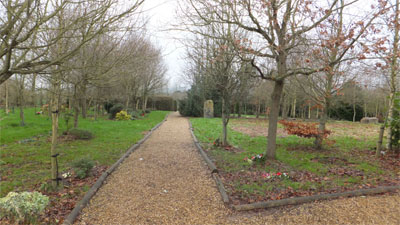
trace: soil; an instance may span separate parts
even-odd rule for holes
[[[187,119],[175,113],[170,115],[165,123],[111,175],[103,186],[85,209],[76,224],[400,224],[400,206],[400,193],[390,195],[350,198],[306,204],[294,207],[289,207],[253,212],[236,212],[226,207],[223,203],[214,181],[212,180],[210,172],[196,150],[190,133]]]

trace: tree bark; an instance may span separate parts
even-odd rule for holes
[[[128,110],[130,98],[128,93],[127,95],[126,97],[125,108],[127,110]]]
[[[385,125],[382,125],[380,128],[379,136],[376,150],[376,157],[379,157],[381,155],[381,151],[382,147],[383,139],[385,127]]]
[[[224,98],[222,98],[222,121],[223,125],[222,140],[222,144],[223,146],[227,146],[228,145],[227,136],[228,135],[227,132],[228,132],[227,129],[228,120],[227,115],[227,106]]]
[[[292,106],[291,117],[294,118],[296,117],[296,111],[297,97],[296,90],[294,93],[294,98]]]
[[[77,86],[75,84],[73,98],[74,115],[74,128],[78,128],[79,122],[79,116],[80,110],[78,96],[77,90]]]
[[[21,75],[18,85],[19,86],[18,91],[19,108],[20,110],[19,115],[20,113],[20,124],[21,126],[25,126],[24,108],[25,101],[24,96],[25,80],[25,76]]]
[[[327,119],[328,117],[328,112],[327,114],[328,109],[326,106],[325,107],[322,111],[320,115],[318,131],[318,134],[316,138],[314,143],[317,150],[318,149],[322,149],[323,137],[325,132]]]
[[[243,102],[241,101],[239,102],[238,113],[238,118],[241,118],[242,112]]]
[[[52,119],[52,127],[51,148],[51,174],[53,188],[57,186],[57,172],[56,157],[52,157],[56,155],[57,151],[56,152],[58,134],[59,120],[59,99],[60,85],[60,81],[57,80],[52,83],[53,88],[51,98],[51,103],[49,107],[49,111],[51,111]]]
[[[276,157],[276,143],[277,129],[277,125],[279,113],[280,100],[283,90],[284,85],[284,81],[280,80],[276,81],[275,80],[274,88],[271,97],[271,105],[270,110],[269,121],[267,143],[266,155],[267,159],[275,159]]]
[[[145,111],[147,107],[148,98],[147,95],[143,97],[143,105],[142,110]]]
[[[5,81],[5,114],[8,115],[9,113],[9,94],[8,81]]]
[[[391,93],[389,99],[389,100],[388,119],[387,117],[389,125],[387,131],[387,144],[386,146],[388,150],[392,150],[392,124],[394,108],[394,93]]]
[[[399,46],[400,34],[399,36],[400,30],[399,22],[400,13],[399,4],[400,6],[400,1],[396,0],[395,16],[394,21],[394,35],[393,48],[393,52],[390,65],[391,72],[390,81],[390,95],[389,102],[388,121],[389,125],[388,129],[387,142],[387,146],[388,150],[392,150],[392,144],[393,124],[392,122],[394,114],[394,104],[395,96],[397,89],[396,82],[398,70],[398,60]]]
[[[282,117],[283,119],[287,119],[288,110],[286,109],[288,109],[287,104],[286,93],[283,93],[282,108],[283,106],[282,111]]]
[[[32,95],[31,93],[32,102],[34,109],[34,113],[36,113],[36,93],[35,95],[36,89],[35,91],[36,85],[36,80],[37,74],[34,74],[32,80],[32,84],[31,89]]]
[[[87,118],[87,99],[86,94],[84,94],[81,99],[82,111],[82,118]]]
[[[136,108],[135,106],[137,112],[138,108],[139,110],[139,105],[140,101],[138,98],[136,101]]]

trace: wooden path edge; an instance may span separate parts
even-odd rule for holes
[[[214,180],[221,195],[222,199],[225,204],[228,204],[230,200],[225,188],[220,178],[219,173],[219,172],[216,166],[208,156],[201,146],[196,137],[193,130],[192,123],[188,119],[189,125],[189,129],[193,138],[195,146],[202,157],[207,164],[211,172],[212,177]]]
[[[65,219],[63,223],[63,225],[71,225],[73,224],[80,213],[87,205],[93,197],[103,184],[107,177],[118,168],[119,165],[127,158],[150,137],[153,132],[158,128],[166,121],[169,114],[169,113],[165,116],[164,120],[159,123],[154,127],[140,140],[135,144],[129,148],[125,154],[115,163],[109,168],[99,177],[95,183],[84,196],[81,201],[77,204],[76,204],[74,208],[71,212]]]

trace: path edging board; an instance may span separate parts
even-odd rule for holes
[[[216,166],[208,156],[203,149],[197,139],[193,131],[193,128],[191,123],[190,120],[188,120],[189,124],[189,129],[193,138],[194,142],[194,143],[200,154],[208,166],[211,171],[212,177],[214,180],[221,195],[222,199],[225,204],[228,204],[229,202],[229,197],[223,184],[220,178],[218,168],[217,170]]]
[[[191,123],[190,120],[188,120],[189,124],[189,129],[194,140],[194,143],[198,150],[200,154],[206,162],[211,171],[212,175],[214,173],[218,173],[218,169],[217,168],[210,158],[209,158],[205,152],[202,148],[195,135],[193,131],[193,128]]]
[[[71,212],[66,218],[63,223],[63,225],[71,225],[73,224],[80,213],[86,206],[90,201],[103,184],[107,177],[118,168],[119,165],[127,158],[150,137],[153,132],[158,128],[166,121],[169,114],[169,113],[165,116],[164,120],[159,123],[154,127],[140,140],[135,144],[129,148],[125,154],[115,163],[109,168],[99,177],[95,183],[84,196],[81,201],[77,203],[73,210]]]
[[[390,192],[394,192],[400,189],[400,186],[384,186],[375,188],[367,189],[363,189],[352,191],[336,193],[315,195],[302,197],[288,198],[280,200],[276,200],[260,202],[249,204],[235,205],[231,206],[238,211],[243,211],[257,209],[263,209],[282,206],[293,205],[301,204],[311,202],[323,200],[330,200],[339,198],[344,197],[352,197],[379,194]]]
[[[278,200],[274,200],[259,202],[248,204],[244,204],[236,205],[230,204],[230,207],[238,211],[242,211],[258,209],[263,209],[283,206],[292,205],[296,205],[311,202],[323,200],[328,200],[337,199],[343,197],[352,197],[370,195],[387,193],[391,192],[395,192],[400,190],[400,186],[381,186],[381,187],[366,189],[362,189],[351,191],[337,193],[327,194],[322,194],[309,196],[289,198],[285,199]],[[222,197],[224,203],[229,203],[230,201],[225,188],[219,176],[219,172],[212,161],[206,154],[199,143],[193,131],[192,123],[188,119],[190,127],[190,131],[194,140],[196,146],[203,158],[207,163],[209,167],[212,171],[212,176],[216,183],[219,191]]]

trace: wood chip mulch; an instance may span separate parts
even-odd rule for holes
[[[92,200],[89,206],[84,209],[76,224],[400,224],[400,193],[389,195],[350,198],[306,204],[299,206],[257,211],[258,212],[236,212],[224,206],[215,184],[211,177],[210,172],[196,150],[189,129],[188,120],[175,113],[170,115],[165,123],[109,177],[104,185]]]

